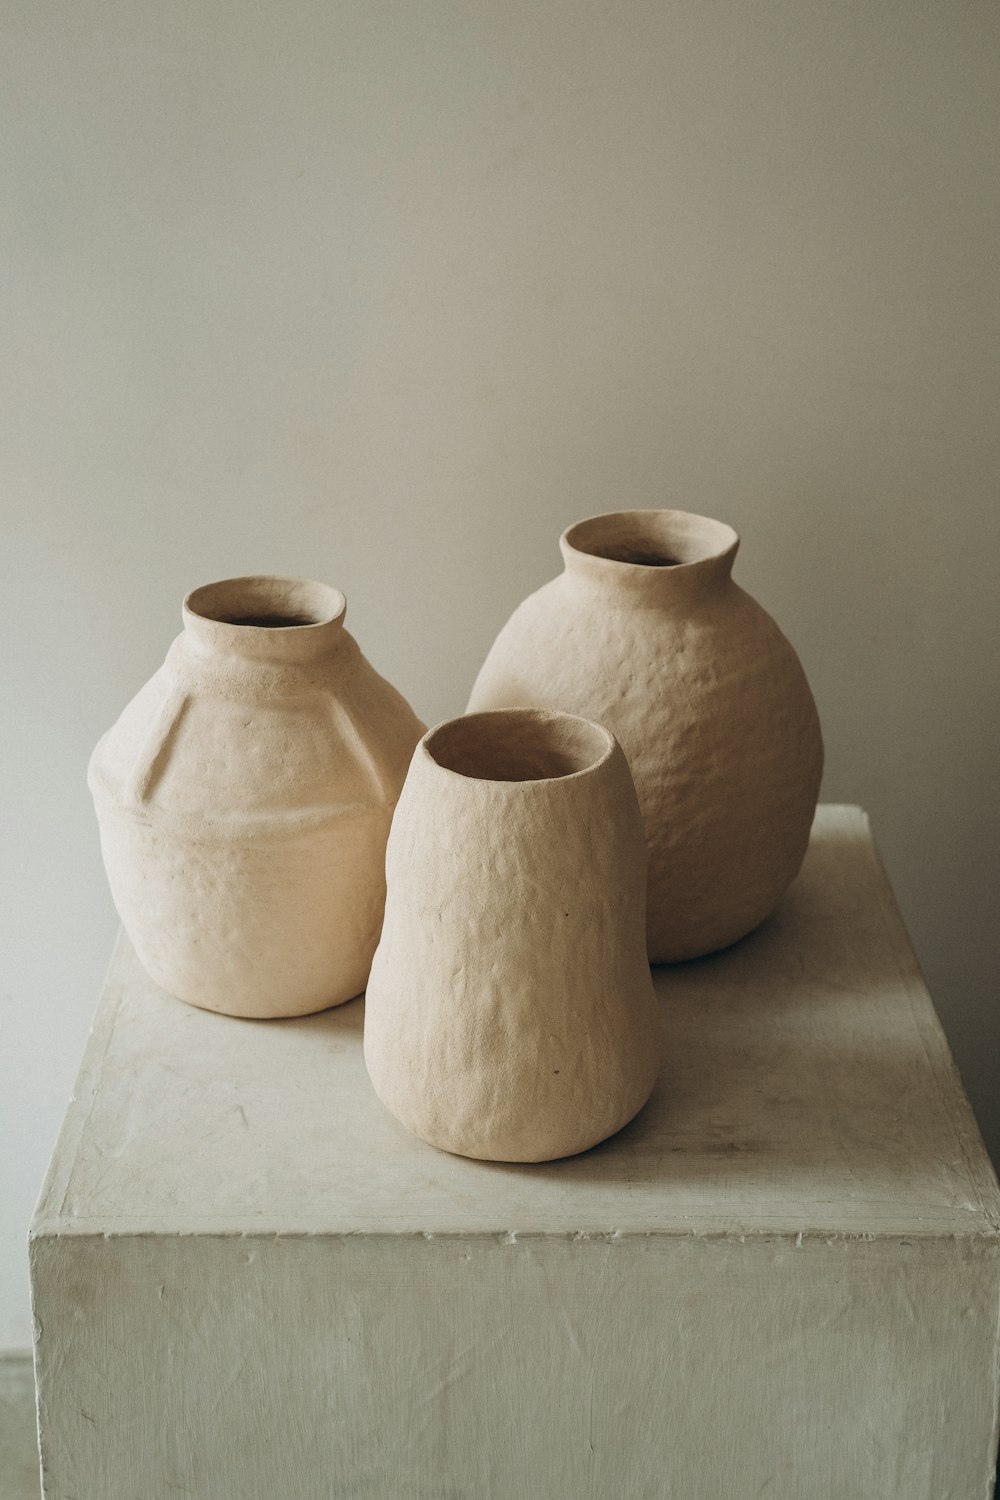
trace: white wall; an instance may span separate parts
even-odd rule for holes
[[[195,0],[8,0],[0,52],[0,415],[5,611],[2,760],[3,816],[0,1348],[29,1342],[24,1231],[80,1054],[114,929],[83,773],[91,745],[161,658],[190,585],[245,571],[304,572],[342,586],[351,624],[373,660],[430,720],[461,710],[479,660],[515,602],[558,569],[557,533],[575,517],[618,506],[670,504],[727,518],[745,537],[736,575],[776,615],[804,657],[829,744],[825,797],[866,803],[966,1081],[994,1148],[1000,1146],[1000,1108],[992,1090],[998,1039],[998,534],[1000,14],[988,0],[804,4],[799,0],[285,0],[281,5]]]

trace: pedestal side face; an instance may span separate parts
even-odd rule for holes
[[[567,1236],[582,1231],[672,1234],[992,1235],[1000,1219],[996,1182],[860,811],[827,807],[820,810],[804,868],[771,920],[730,951],[698,962],[654,971],[665,1037],[663,1070],[649,1105],[621,1135],[572,1161],[526,1166],[483,1164],[449,1156],[411,1137],[378,1103],[364,1071],[361,1002],[322,1015],[281,1022],[237,1022],[180,1005],[156,990],[123,940],[116,953],[89,1047],[37,1212],[36,1229],[48,1233],[535,1233]]]
[[[598,1500],[621,1495],[711,1500],[746,1495],[834,1500],[982,1500],[993,1460],[998,1247],[971,1239],[848,1241],[662,1237],[231,1236],[41,1238],[34,1243],[40,1415],[46,1498],[189,1495],[194,1500],[272,1500],[293,1488],[297,1500],[329,1500],[333,1497]]]

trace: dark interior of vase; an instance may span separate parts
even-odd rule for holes
[[[215,617],[222,623],[268,629],[280,629],[307,626],[322,623],[318,617],[302,615],[228,615]]]
[[[647,567],[671,567],[678,566],[682,560],[663,552],[656,552],[648,548],[634,547],[625,542],[607,544],[599,554],[612,560]]]
[[[605,756],[609,747],[609,736],[597,726],[570,716],[517,709],[469,715],[443,724],[427,741],[427,750],[438,765],[461,775],[481,780],[515,782],[555,779],[573,775],[591,767]]]

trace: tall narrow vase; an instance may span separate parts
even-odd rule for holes
[[[802,864],[820,785],[823,751],[818,715],[802,667],[774,620],[730,577],[740,538],[728,525],[683,511],[614,512],[579,522],[560,539],[566,571],[522,603],[500,633],[472,688],[470,711],[524,704],[582,714],[607,726],[620,740],[635,779],[649,850],[647,946],[653,962],[688,959],[730,945],[769,915]]]
[[[373,670],[344,626],[345,600],[340,591],[311,581],[271,577],[230,579],[195,590],[183,603],[184,628],[159,669],[96,747],[89,771],[109,881],[122,921],[146,970],[166,990],[191,1004],[239,1016],[270,1017],[303,1014],[343,1002],[364,989],[380,928],[384,899],[384,853],[390,820],[421,725],[400,695]]]
[[[659,1067],[658,1019],[644,945],[645,855],[640,814],[625,757],[611,734],[588,721],[562,714],[516,710],[454,719],[429,732],[417,747],[395,815],[387,853],[387,901],[384,927],[366,994],[365,1058],[375,1090],[392,1113],[415,1134],[449,1152],[491,1160],[538,1161],[581,1152],[624,1126],[646,1102]]]

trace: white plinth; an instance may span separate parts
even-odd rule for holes
[[[189,1009],[147,981],[125,942],[118,946],[80,1077],[33,1221],[31,1251],[42,1450],[47,1500],[230,1500],[326,1500],[340,1496],[412,1500],[748,1500],[983,1500],[996,1454],[1000,1195],[860,812],[822,808],[805,868],[774,919],[728,954],[658,973],[668,1047],[662,1079],[648,1108],[622,1135],[580,1158],[536,1167],[484,1165],[444,1155],[408,1136],[378,1105],[362,1067],[362,1003],[299,1021],[247,1023]]]

